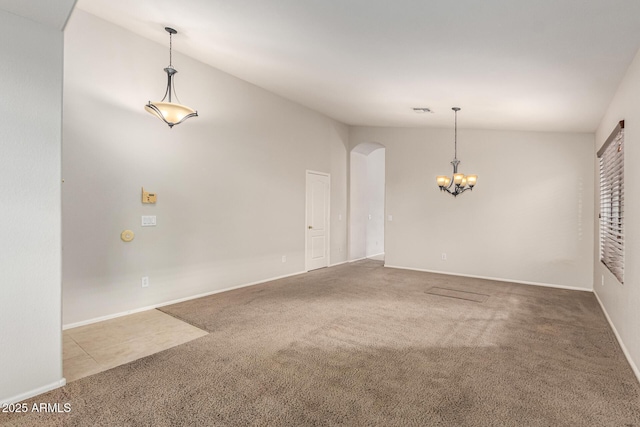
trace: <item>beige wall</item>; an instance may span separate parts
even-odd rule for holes
[[[168,47],[147,40],[77,9],[65,32],[65,57],[63,173],[65,180],[63,191],[63,323],[73,324],[219,290],[304,271],[305,231],[305,170],[331,173],[331,265],[346,260],[346,184],[348,131],[346,126],[178,53],[181,34],[174,38],[173,64],[179,72],[175,81],[181,102],[198,109],[200,116],[171,129],[144,111],[146,101],[159,99],[164,92]],[[140,198],[141,187],[158,194],[157,205],[141,205]],[[157,215],[157,227],[140,227],[141,215]],[[137,233],[131,244],[120,241],[120,233],[127,228]],[[142,289],[141,276],[149,276],[150,287]]]
[[[638,367],[640,363],[640,336],[638,332],[640,325],[640,250],[640,192],[639,188],[640,171],[635,162],[640,162],[640,100],[637,96],[640,92],[640,52],[631,65],[596,132],[594,150],[597,151],[602,145],[620,120],[625,120],[625,178],[625,221],[624,225],[625,243],[625,261],[624,284],[620,284],[610,271],[599,261],[598,242],[599,237],[597,220],[594,224],[594,289],[602,303],[623,344],[625,351],[632,362],[636,375],[640,378]],[[597,171],[595,174],[595,205],[594,214],[596,219],[599,211],[599,188]],[[593,158],[594,172],[599,167],[595,154]]]
[[[384,253],[384,226],[385,222],[384,215],[385,203],[384,205],[385,182],[385,148],[373,151],[367,157],[367,187],[368,209],[367,216],[366,253],[367,257],[378,255]]]
[[[60,28],[43,24],[0,10],[0,51],[2,58],[0,64],[3,86],[0,104],[2,109],[0,169],[0,325],[0,402],[14,402],[63,385],[61,345],[61,315],[60,180],[63,53],[63,36]],[[66,17],[72,5],[62,2],[53,8]]]
[[[366,257],[367,227],[368,199],[367,188],[367,155],[362,153],[352,151],[350,154],[350,190],[349,195],[350,199],[349,236],[349,260],[358,260]]]
[[[459,129],[458,156],[461,161],[460,172],[479,174],[477,188],[456,198],[440,192],[435,182],[436,175],[450,174],[453,155],[453,129],[414,129],[355,127],[350,130],[350,147],[367,142],[381,143],[386,147],[386,215],[393,215],[393,221],[386,223],[385,246],[386,264],[393,266],[584,289],[592,288],[593,214],[593,134],[573,134],[476,130]],[[447,253],[447,261],[441,261],[441,253]]]

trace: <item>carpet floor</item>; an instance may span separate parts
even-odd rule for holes
[[[25,402],[30,406],[40,402],[70,404],[71,413],[48,413],[0,414],[0,424],[20,426],[60,425],[69,426],[363,426],[640,426],[640,387],[592,293],[523,285],[386,268],[380,262],[364,260],[165,307],[161,310],[209,332],[207,336],[73,383]]]

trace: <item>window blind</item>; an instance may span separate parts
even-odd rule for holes
[[[622,284],[624,277],[624,121],[621,121],[598,152],[600,170],[600,259]]]

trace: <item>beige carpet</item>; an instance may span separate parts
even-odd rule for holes
[[[640,389],[592,293],[470,279],[385,268],[379,262],[366,260],[166,307],[162,310],[211,333],[205,337],[87,378],[27,402],[71,403],[70,414],[0,414],[0,425],[130,426],[246,426],[368,425],[385,426],[640,426]]]

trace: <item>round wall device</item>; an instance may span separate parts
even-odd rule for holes
[[[133,231],[131,230],[124,230],[121,234],[121,239],[125,242],[129,242],[133,240],[135,236]]]

